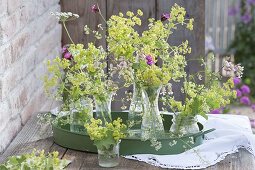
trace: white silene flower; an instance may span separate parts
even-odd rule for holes
[[[173,95],[172,86],[171,82],[170,84],[169,82],[166,86],[166,90],[169,95]]]
[[[227,61],[225,59],[224,63],[224,67],[223,67],[226,72],[226,75],[228,76],[232,75],[230,74],[234,72],[234,68],[235,68],[233,64],[231,63],[233,62]]]
[[[241,78],[243,74],[244,69],[243,65],[242,67],[241,64],[237,64],[236,66],[235,64],[234,71],[236,77]]]
[[[200,74],[197,75],[197,76],[200,81],[202,81],[203,76]]]
[[[64,22],[77,19],[78,17],[79,19],[79,15],[78,14],[74,14],[70,12],[54,12],[56,13],[52,12],[51,11],[51,15],[55,16],[59,21]]]
[[[127,66],[128,66],[126,61],[122,61],[118,64],[118,68],[121,69],[127,68]]]
[[[161,94],[164,95],[166,94],[166,89],[164,85],[161,89]]]

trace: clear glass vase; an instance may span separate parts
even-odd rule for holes
[[[82,130],[83,130],[84,125],[87,121],[88,120],[92,117],[93,117],[93,103],[91,99],[89,98],[85,98],[87,99],[81,99],[78,101],[70,105],[70,131],[73,132],[78,132]]]
[[[164,128],[162,118],[159,111],[158,104],[158,100],[160,91],[162,86],[158,86],[160,87],[144,87],[143,90],[144,98],[146,105],[145,107],[144,105],[145,111],[142,118],[142,123],[141,127],[142,135],[142,139],[157,138],[159,138],[163,136],[164,134]]]
[[[199,132],[199,128],[197,122],[197,120],[195,116],[183,116],[179,114],[181,113],[176,113],[178,114],[174,114],[172,121],[172,124],[170,128],[170,131],[173,135],[178,136],[183,136],[187,134],[192,134],[197,133]]]
[[[107,95],[98,96],[94,96],[96,109],[96,119],[101,119],[103,127],[106,123],[106,122],[110,122],[112,121],[111,114],[111,107],[112,95],[111,93]]]
[[[110,147],[108,148],[98,148],[98,158],[99,166],[104,167],[114,167],[118,165],[119,163],[119,143],[115,144],[117,145],[110,145]]]
[[[128,120],[128,122],[132,122],[133,124],[132,128],[131,126],[130,128],[133,132],[138,131],[142,130],[141,129],[142,114],[144,110],[143,100],[142,93],[142,89],[138,84],[134,83],[133,86],[133,94],[129,109]]]

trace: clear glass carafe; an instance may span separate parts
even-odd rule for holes
[[[145,113],[143,114],[142,121],[141,129],[142,133],[142,139],[160,138],[161,137],[164,135],[164,130],[163,121],[159,111],[158,102],[159,95],[161,88],[161,86],[157,87],[143,87],[144,101],[145,99],[146,106],[144,106],[145,110]]]

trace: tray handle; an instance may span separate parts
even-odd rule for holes
[[[211,128],[213,129],[209,129],[204,131],[203,132],[204,135],[208,133],[212,132],[216,130],[215,128]]]
[[[194,138],[198,138],[197,137],[202,135],[204,139],[204,135],[211,132],[217,130],[214,128],[211,129],[205,130],[193,135]]]
[[[205,134],[212,132],[216,130],[217,129],[213,128],[211,129],[206,130],[203,132],[203,136],[202,136],[204,140]]]

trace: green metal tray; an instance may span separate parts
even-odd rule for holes
[[[150,141],[142,141],[138,138],[135,137],[122,139],[120,146],[120,155],[146,154],[150,154],[167,155],[178,154],[190,149],[199,145],[203,143],[204,134],[211,132],[216,129],[203,130],[203,124],[198,123],[200,129],[199,133],[187,135],[180,138],[166,138],[158,139],[162,145],[161,149],[156,151],[154,147],[152,147]],[[97,149],[86,133],[84,126],[79,126],[80,130],[79,132],[70,132],[70,124],[62,125],[58,124],[60,123],[56,123],[52,125],[53,131],[54,142],[61,146],[72,149],[82,151],[92,152],[97,153]],[[172,124],[172,115],[167,114],[163,114],[164,127],[167,132]],[[126,122],[128,118],[128,112],[112,112],[112,118],[115,119],[118,117],[122,118],[123,122]],[[170,144],[175,144],[171,147]],[[62,118],[65,119],[65,117]]]

